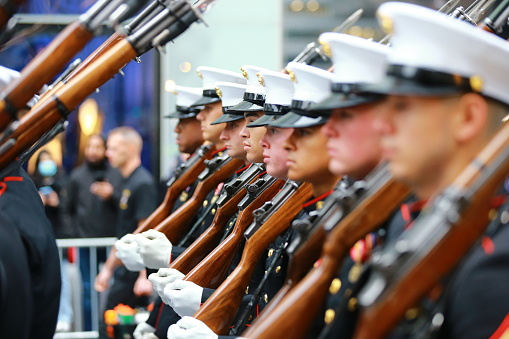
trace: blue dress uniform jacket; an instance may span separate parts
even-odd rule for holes
[[[14,170],[0,181],[0,209],[4,214],[10,225],[17,230],[24,246],[25,258],[20,257],[20,265],[24,265],[24,260],[27,260],[30,272],[30,279],[20,284],[20,290],[26,289],[27,284],[33,304],[32,316],[25,319],[25,325],[28,329],[30,338],[53,338],[56,326],[59,304],[61,279],[60,272],[60,262],[51,224],[45,214],[41,199],[32,181],[24,170],[19,168]],[[15,308],[18,301],[11,306]]]

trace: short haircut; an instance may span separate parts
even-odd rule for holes
[[[143,146],[143,141],[140,135],[134,128],[127,126],[122,126],[111,130],[108,135],[108,137],[115,134],[122,136],[122,137],[126,142],[135,145],[140,154]]]
[[[99,138],[102,142],[105,149],[106,147],[106,141],[107,141],[105,136],[103,134],[97,133],[93,133],[95,134],[91,134],[88,139],[89,141],[93,138]]]

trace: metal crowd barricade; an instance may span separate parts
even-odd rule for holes
[[[98,248],[106,248],[108,256],[111,247],[118,238],[110,237],[107,238],[90,238],[68,239],[57,239],[57,244],[61,259],[64,250],[68,248],[89,248],[90,290],[90,298],[92,326],[92,331],[83,331],[83,314],[82,285],[81,272],[79,268],[81,258],[77,255],[77,261],[70,265],[64,265],[63,279],[68,279],[69,286],[71,291],[70,295],[73,312],[73,318],[70,332],[59,332],[55,334],[54,338],[62,339],[69,338],[98,338],[99,334],[99,294],[94,288],[94,281],[98,271],[98,261],[97,252]]]

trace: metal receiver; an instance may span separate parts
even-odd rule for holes
[[[254,220],[244,234],[247,240],[255,233],[274,211],[278,210],[292,195],[300,186],[301,184],[291,180],[287,180],[285,184],[280,191],[276,194],[272,200],[264,203],[261,207],[257,209],[253,212]]]

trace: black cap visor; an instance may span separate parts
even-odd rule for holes
[[[390,95],[410,95],[430,97],[436,97],[451,96],[462,93],[475,91],[472,87],[472,79],[455,74],[451,74],[417,67],[400,65],[390,65],[387,71],[387,76],[379,83],[370,85],[366,85],[361,88],[364,93],[370,93]]]
[[[230,107],[226,110],[229,112],[245,112],[264,111],[263,106],[258,105],[247,101],[243,101],[238,104]]]
[[[242,119],[244,118],[244,115],[243,114],[225,113],[217,119],[210,124],[213,125],[217,125],[215,124],[225,123]]]
[[[163,117],[166,118],[173,118],[182,119],[194,117],[203,109],[203,106],[197,106],[189,107],[181,106],[177,106],[177,111],[171,113]]]
[[[346,108],[376,102],[382,100],[386,95],[375,93],[356,94],[354,93],[349,94],[341,93],[333,93],[323,101],[312,105],[307,109],[310,111],[322,111],[322,113],[329,111],[336,108]]]
[[[280,128],[300,128],[316,126],[323,125],[327,120],[327,118],[323,116],[312,117],[303,115],[304,112],[295,113],[297,112],[292,111],[287,113],[283,116],[276,120],[267,124],[269,126]]]

